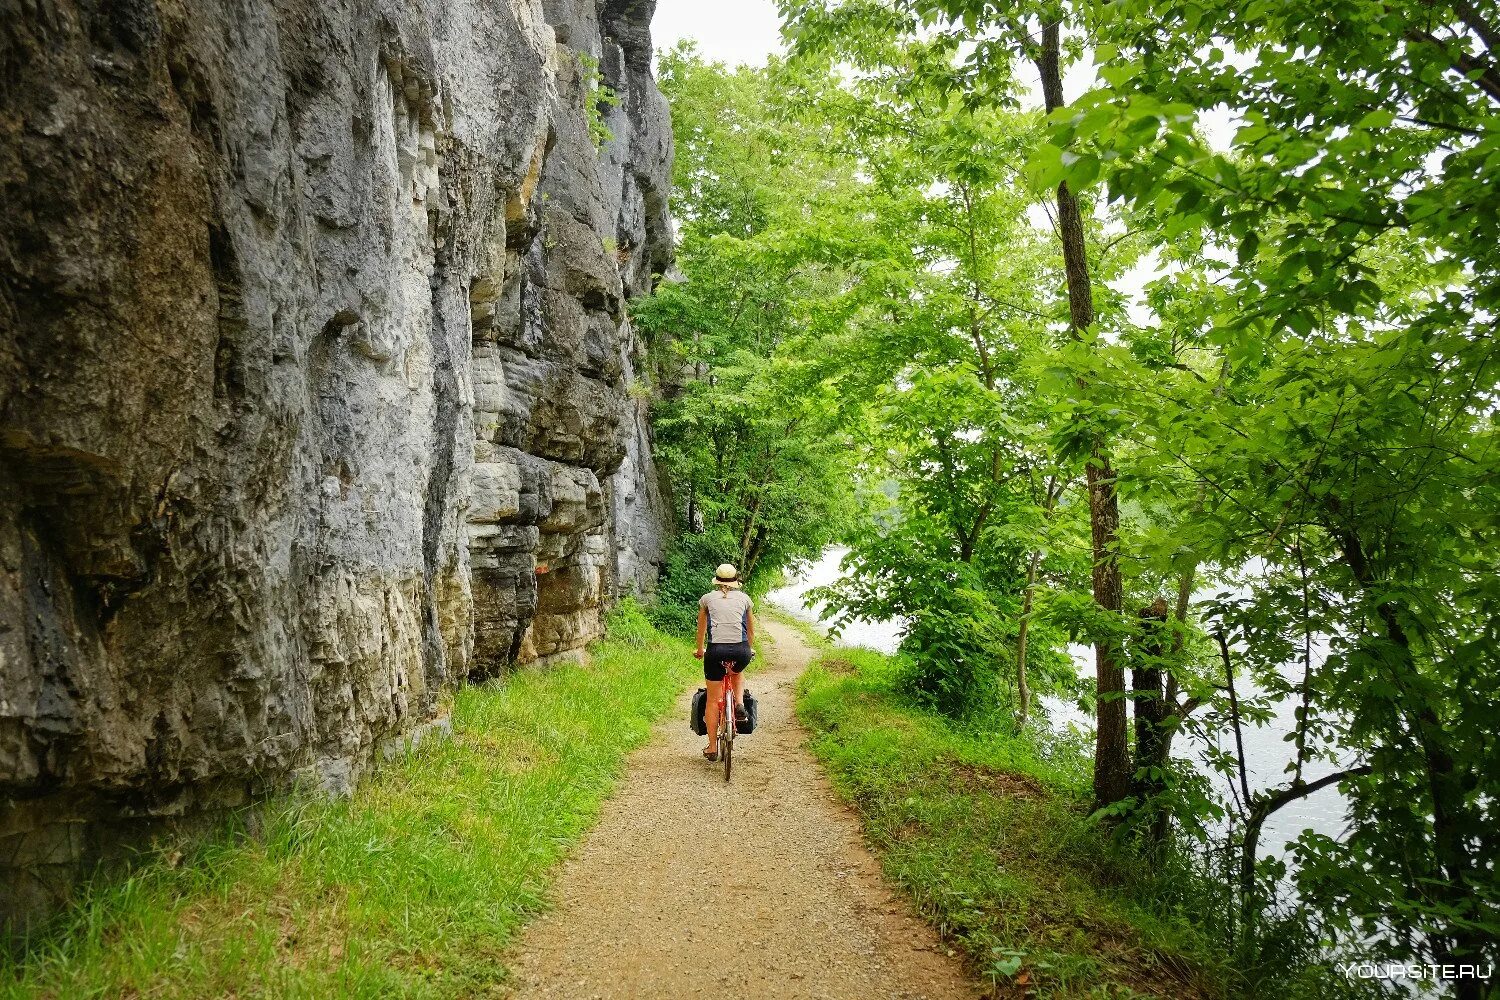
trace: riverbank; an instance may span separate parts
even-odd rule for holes
[[[858,816],[887,876],[902,887],[920,910],[992,985],[998,997],[1035,998],[1111,997],[1216,998],[1229,996],[1326,997],[1359,995],[1360,991],[1321,968],[1287,968],[1255,987],[1226,958],[1229,951],[1204,921],[1209,904],[1191,872],[1151,868],[1088,820],[1089,780],[1086,755],[1062,741],[968,730],[901,700],[893,685],[895,661],[875,651],[835,646],[807,671],[798,687],[798,717],[813,734],[811,747]]]
[[[1335,786],[1296,801],[1273,814],[1262,832],[1263,853],[1277,853],[1289,868],[1296,865],[1289,846],[1307,831],[1339,839],[1348,823],[1347,802]],[[1275,703],[1270,716],[1246,727],[1241,736],[1246,759],[1247,776],[1253,790],[1261,791],[1281,783],[1289,757],[1289,737],[1295,726],[1296,700],[1285,697]],[[804,567],[797,577],[766,596],[767,600],[789,616],[822,633],[824,605],[805,603],[811,589],[832,584],[844,575],[840,564],[849,550],[835,545]],[[906,625],[902,621],[855,621],[847,623],[839,635],[839,645],[860,646],[891,654],[898,652]],[[1228,799],[1235,793],[1228,778],[1218,773],[1207,761],[1212,754],[1234,751],[1227,733],[1211,748],[1187,736],[1178,741],[1176,753],[1208,778],[1220,795]],[[1063,698],[1044,696],[1039,701],[1053,730],[1066,739],[1074,733],[1087,740],[1093,739],[1094,718]],[[1095,669],[1093,648],[1076,644],[1067,647],[1080,676],[1091,684]],[[1310,781],[1340,769],[1340,765],[1325,761],[1309,761],[1305,770]],[[1208,599],[1218,588],[1211,588],[1195,596],[1195,600]],[[1248,681],[1245,695],[1258,693]]]
[[[543,908],[543,896],[555,866],[574,841],[590,827],[630,755],[699,672],[688,644],[654,632],[636,610],[616,614],[607,639],[592,649],[588,664],[514,673],[503,685],[465,688],[454,698],[452,737],[430,740],[389,763],[345,801],[285,802],[264,808],[235,831],[184,855],[174,851],[145,862],[127,875],[98,883],[25,954],[0,960],[0,997],[192,997],[261,995],[283,997],[469,997],[495,994],[509,975],[503,955],[519,927]]]
[[[968,733],[900,701],[886,680],[890,664],[880,653],[836,647],[806,673],[799,690],[798,716],[813,733],[812,747],[841,792],[856,809],[888,875],[908,892],[921,910],[994,986],[998,995],[1062,997],[1145,995],[1183,999],[1223,997],[1226,972],[1216,961],[1210,944],[1185,918],[1153,912],[1137,901],[1159,891],[1142,872],[1119,862],[1103,834],[1086,822],[1086,773],[1082,760],[1064,750],[1049,758],[1042,747],[1027,741]]]

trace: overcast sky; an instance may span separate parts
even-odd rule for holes
[[[658,51],[669,49],[685,38],[695,39],[705,57],[732,66],[740,64],[764,65],[769,54],[783,49],[775,0],[659,0],[653,23],[653,43]],[[1065,92],[1070,100],[1082,93],[1092,81],[1092,66],[1071,68],[1064,81]],[[1040,105],[1040,89],[1028,64],[1021,62],[1018,75],[1033,93],[1024,94],[1022,99]]]
[[[764,65],[768,54],[782,50],[779,18],[774,0],[658,0],[653,26],[653,44],[659,50],[669,49],[685,37],[695,39],[706,58],[733,66],[739,64]],[[1201,120],[1209,141],[1216,149],[1227,149],[1234,128],[1240,123],[1224,109],[1220,108],[1204,114]],[[1068,100],[1075,99],[1092,83],[1092,65],[1074,67],[1066,76],[1065,89]],[[1023,64],[1019,75],[1033,93],[1023,94],[1023,102],[1029,96],[1033,103],[1040,104],[1040,89],[1031,78],[1030,67]]]
[[[742,64],[763,65],[769,53],[780,50],[779,20],[774,0],[659,0],[653,23],[653,44],[659,50],[669,49],[683,38],[696,39],[706,58],[731,65]]]

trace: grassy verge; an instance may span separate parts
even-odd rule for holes
[[[286,804],[261,810],[256,837],[228,834],[185,859],[162,857],[93,890],[25,955],[8,957],[0,971],[0,997],[466,997],[496,994],[507,974],[502,954],[518,927],[541,908],[549,872],[571,843],[590,826],[628,755],[699,669],[687,645],[654,632],[636,610],[616,615],[609,638],[595,648],[588,665],[518,673],[501,687],[468,688],[455,696],[452,738],[430,740],[384,767],[348,801]]]
[[[813,734],[812,746],[839,790],[859,810],[866,832],[888,875],[911,895],[918,907],[991,983],[998,997],[1220,997],[1229,979],[1210,942],[1192,925],[1188,894],[1133,864],[1086,820],[1088,771],[1081,749],[962,729],[899,698],[891,689],[892,661],[865,650],[832,649],[804,675],[799,692],[798,715]]]
[[[757,605],[757,613],[760,617],[777,622],[794,630],[815,650],[830,650],[833,645],[823,630],[816,625],[768,602],[764,602]]]

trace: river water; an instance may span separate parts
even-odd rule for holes
[[[1280,853],[1306,829],[1339,839],[1346,825],[1346,802],[1337,789],[1331,786],[1282,809],[1267,821],[1262,836],[1262,854]],[[1294,705],[1284,703],[1266,726],[1243,728],[1245,757],[1252,791],[1284,782],[1287,763],[1293,759],[1293,744],[1286,739],[1294,727]],[[804,603],[807,590],[834,582],[840,575],[839,563],[848,550],[834,546],[788,585],[767,595],[769,602],[804,620],[820,625],[819,606],[809,607]],[[866,647],[893,654],[899,646],[904,624],[899,621],[855,621],[844,628],[838,640],[840,644]],[[1092,736],[1093,720],[1074,706],[1049,698],[1046,705],[1053,727],[1060,729],[1071,727]],[[1202,765],[1205,748],[1184,736],[1179,736],[1173,751],[1196,764]],[[1076,645],[1068,647],[1082,675],[1094,676],[1093,648]],[[1337,769],[1327,762],[1311,762],[1304,769],[1305,779],[1312,781]],[[1233,732],[1227,729],[1217,736],[1225,749],[1233,749]],[[1220,790],[1228,795],[1227,785]]]

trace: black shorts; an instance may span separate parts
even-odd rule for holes
[[[743,672],[753,655],[749,643],[721,644],[709,643],[706,648],[703,660],[705,680],[715,682],[723,681],[728,670],[732,670],[736,673]]]

